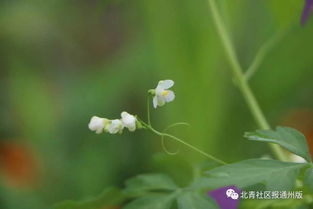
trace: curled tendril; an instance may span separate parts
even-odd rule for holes
[[[161,137],[161,145],[165,153],[169,155],[174,155],[178,154],[180,150],[179,149],[178,147],[177,149],[175,152],[169,151],[169,150],[166,146],[165,141],[165,137],[163,134]],[[183,125],[185,126],[189,126],[191,125],[185,122],[177,122],[179,123],[175,123],[170,125],[163,130],[163,132],[165,132],[170,129],[174,127]]]

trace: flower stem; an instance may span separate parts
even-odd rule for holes
[[[241,66],[238,60],[237,55],[234,48],[231,40],[217,8],[215,0],[208,0],[209,5],[210,7],[214,22],[217,28],[218,34],[220,35],[222,43],[226,53],[227,57],[229,60],[233,73],[238,85],[239,89],[248,105],[251,112],[254,118],[258,125],[262,129],[270,129],[270,126],[267,121],[249,85],[246,80]],[[278,159],[284,161],[288,161],[288,158],[281,147],[278,145],[270,143],[270,147],[275,155]]]
[[[185,145],[201,154],[216,162],[220,164],[226,165],[227,163],[207,153],[188,143],[180,139],[179,138],[169,134],[165,133],[161,133],[160,137],[161,136],[163,135],[163,136],[171,138]]]
[[[248,80],[254,75],[260,66],[262,62],[271,49],[275,46],[274,45],[282,39],[284,31],[280,31],[278,32],[264,44],[263,45],[257,53],[252,63],[249,67],[245,73],[245,78]]]
[[[147,120],[149,125],[151,126],[150,111],[150,98],[148,97],[150,97],[148,94],[147,99]]]
[[[195,151],[210,159],[212,159],[211,160],[223,165],[226,165],[227,163],[205,152],[190,144],[186,142],[175,136],[165,133],[163,133],[154,129],[153,127],[147,124],[141,120],[140,121],[143,125],[143,126],[157,135],[163,137],[168,137],[172,139],[176,140],[176,141],[181,143]]]

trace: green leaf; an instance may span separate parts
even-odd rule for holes
[[[126,205],[123,209],[170,209],[172,204],[174,200],[176,195],[173,193],[171,194],[152,194],[146,195],[143,197],[137,199]]]
[[[208,196],[203,196],[197,193],[187,192],[183,193],[177,198],[178,209],[217,209],[219,208],[213,201],[208,198]]]
[[[193,187],[201,189],[213,189],[218,188],[223,186],[234,185],[240,188],[244,188],[250,186],[258,184],[263,184],[267,190],[290,190],[293,186],[301,168],[307,166],[307,164],[294,163],[290,163],[273,160],[251,159],[232,164],[227,165],[216,168],[206,172],[207,177],[203,177],[193,183]]]
[[[246,200],[241,202],[240,206],[243,208],[263,209],[302,209],[303,205],[301,208],[301,205],[305,204],[305,200],[304,199],[300,200],[302,199],[293,200],[295,199],[283,199],[269,200],[263,201],[265,200],[253,200],[249,199],[251,200]],[[304,208],[303,209],[307,209],[305,208]]]
[[[146,174],[144,175],[140,175],[128,180],[126,183],[126,189],[124,190],[126,194],[136,196],[144,194],[147,192],[152,191],[156,191],[160,190],[171,191],[175,190],[178,188],[176,184],[167,175],[161,174]]]
[[[121,191],[117,188],[111,187],[113,188],[108,188],[103,191],[98,197],[87,199],[89,200],[81,201],[71,201],[73,200],[65,201],[57,204],[52,208],[55,209],[110,209],[124,201],[125,198]]]
[[[270,130],[258,130],[255,132],[246,132],[245,135],[249,140],[259,141],[264,142],[268,142],[278,144],[291,152],[296,154],[302,157],[308,161],[308,162],[312,161],[310,156],[306,138],[305,137],[302,133],[292,128],[286,127],[278,127],[277,126],[276,131]]]
[[[313,192],[313,167],[312,167],[308,169],[307,170],[305,174],[304,183],[310,187],[312,192]]]

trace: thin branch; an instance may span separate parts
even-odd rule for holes
[[[243,71],[238,59],[230,37],[218,10],[215,0],[208,0],[209,5],[215,25],[216,25],[218,33],[219,34],[228,59],[230,63],[232,71],[233,71],[234,77],[237,81],[239,89],[248,105],[253,116],[258,125],[262,129],[270,129],[270,126],[265,117],[247,81],[244,76]],[[276,157],[280,160],[284,161],[288,161],[288,157],[282,148],[278,145],[271,143],[269,145]]]
[[[273,37],[264,44],[261,47],[257,53],[251,64],[245,73],[245,79],[248,80],[256,73],[264,59],[277,43],[281,40],[283,36],[283,32],[277,32]]]

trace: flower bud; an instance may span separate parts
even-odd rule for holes
[[[122,123],[121,120],[117,119],[113,120],[111,120],[109,125],[107,127],[107,131],[111,134],[122,133],[123,129],[124,128]]]
[[[122,121],[124,127],[128,128],[129,131],[135,131],[136,129],[136,119],[137,121],[136,117],[124,111],[124,112],[121,113],[121,117],[122,117],[121,121]]]
[[[149,91],[148,89],[148,94],[153,95],[151,96],[155,96],[156,92],[155,93],[155,89],[150,89]]]
[[[98,134],[102,133],[104,129],[105,125],[106,124],[108,120],[104,118],[96,117],[98,116],[93,116],[90,121],[88,125],[88,126],[91,131],[95,131]]]

